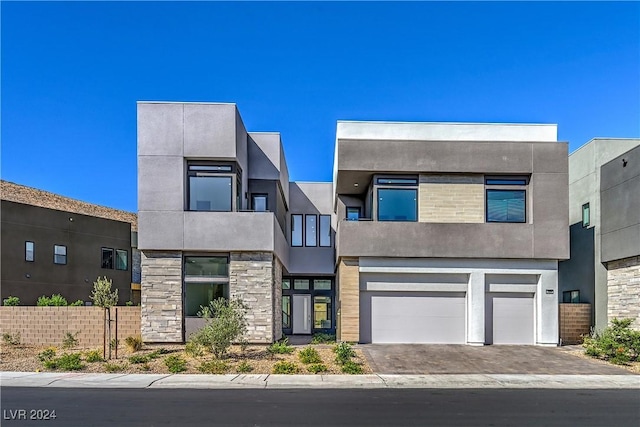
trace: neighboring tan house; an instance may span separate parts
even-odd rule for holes
[[[203,323],[196,315],[200,307],[216,297],[240,297],[249,306],[249,341],[270,343],[285,334],[306,334],[335,331],[340,341],[376,342],[558,345],[557,263],[569,256],[568,228],[567,143],[558,142],[556,125],[431,123],[338,122],[333,183],[290,183],[279,133],[247,133],[235,104],[203,103],[138,102],[138,167],[139,247],[142,253],[142,337],[147,342],[182,342]]]
[[[90,204],[51,193],[1,180],[1,255],[0,298],[4,299],[11,295],[20,298],[21,305],[35,305],[39,297],[44,295],[61,294],[70,303],[80,299],[89,304],[94,282],[98,276],[106,276],[113,280],[113,287],[119,290],[119,305],[136,298],[135,293],[140,281],[139,254],[132,242],[135,238],[137,223],[136,214]]]
[[[558,299],[560,303],[587,303],[591,305],[591,326],[600,331],[607,326],[609,318],[609,304],[608,300],[609,288],[606,262],[616,258],[621,253],[615,249],[622,241],[616,238],[608,240],[609,246],[605,247],[604,234],[616,231],[617,235],[633,232],[634,228],[624,231],[617,228],[623,222],[631,225],[633,217],[637,218],[638,211],[623,211],[633,197],[632,192],[625,194],[606,190],[616,185],[609,184],[613,178],[602,176],[606,169],[611,176],[617,164],[622,164],[621,160],[615,163],[615,159],[631,149],[640,145],[640,139],[594,138],[569,155],[569,213],[570,235],[570,259],[559,263],[559,291]],[[604,200],[606,194],[609,213],[605,213]],[[626,174],[635,166],[631,165],[624,169]],[[612,161],[613,166],[602,167]]]
[[[632,328],[640,330],[640,140],[636,140],[638,146],[626,152],[605,164],[601,168],[600,190],[601,194],[601,259],[607,270],[607,317],[610,322],[614,318],[633,318]]]

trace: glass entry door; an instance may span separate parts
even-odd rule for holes
[[[311,308],[311,294],[293,294],[293,334],[310,334],[312,325]]]

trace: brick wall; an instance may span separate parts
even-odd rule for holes
[[[640,331],[640,256],[636,256],[607,263],[608,275],[608,318],[609,322],[614,318],[631,318],[635,319],[631,327]]]
[[[559,304],[559,334],[563,344],[580,344],[583,340],[583,336],[590,334],[591,314],[591,305],[584,303],[568,303],[566,304]]]
[[[338,334],[338,341],[359,342],[359,299],[360,295],[359,282],[359,262],[357,258],[351,259],[341,259],[337,272],[338,286],[338,297],[340,310]]]
[[[421,175],[419,187],[419,222],[449,223],[484,223],[484,185],[482,176],[478,175]]]
[[[2,306],[0,310],[0,329],[2,333],[20,334],[21,342],[25,344],[42,345],[61,345],[67,332],[74,333],[79,341],[79,347],[98,347],[103,345],[104,324],[103,320],[104,310],[98,307],[41,307],[29,306],[7,307]],[[129,336],[140,335],[140,307],[117,307],[118,325],[117,339],[123,340]],[[115,306],[111,310],[111,319],[115,321]],[[115,324],[112,323],[112,338],[116,338],[115,331]]]

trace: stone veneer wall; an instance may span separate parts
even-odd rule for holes
[[[142,251],[141,256],[142,277],[141,282],[141,332],[144,342],[183,342],[182,283],[182,257],[180,252],[168,252]]]
[[[273,303],[274,333],[274,340],[279,340],[282,336],[282,265],[278,258],[274,257],[273,281],[274,297]]]
[[[269,252],[232,252],[230,256],[229,275],[229,292],[231,298],[238,297],[248,306],[247,320],[249,325],[247,339],[251,343],[272,343],[274,336],[274,291],[274,255]]]
[[[609,322],[614,318],[631,318],[635,319],[631,327],[640,331],[640,256],[636,256],[607,263],[608,275],[608,318]]]
[[[484,223],[484,183],[482,175],[433,175],[420,175],[419,194],[419,221],[435,223]]]

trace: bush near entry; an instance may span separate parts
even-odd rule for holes
[[[585,337],[583,346],[587,355],[609,361],[615,364],[626,364],[630,362],[638,361],[640,357],[640,332],[629,328],[634,319],[619,319],[615,318],[611,321],[611,325],[600,332],[596,331],[592,332],[591,337]]]

